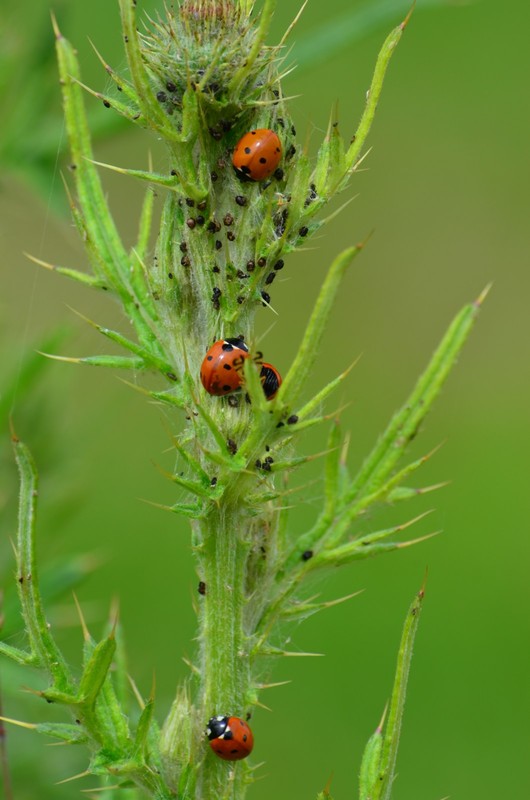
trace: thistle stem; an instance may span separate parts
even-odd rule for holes
[[[244,716],[251,680],[247,641],[244,625],[246,563],[249,545],[244,537],[246,526],[239,507],[223,503],[222,507],[215,507],[205,521],[201,522],[200,571],[206,586],[200,617],[201,671],[201,707],[205,722],[216,714]],[[199,774],[197,796],[234,800],[243,796],[244,777],[247,771],[245,763],[223,762],[212,753],[207,752]]]

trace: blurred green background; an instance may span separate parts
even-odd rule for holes
[[[525,0],[433,4],[421,1],[392,62],[370,142],[372,151],[348,195],[360,195],[304,252],[291,256],[273,298],[279,318],[262,311],[260,322],[268,359],[286,371],[328,263],[340,249],[376,231],[348,277],[327,335],[314,389],[363,354],[340,399],[350,403],[342,418],[345,430],[351,430],[350,464],[358,465],[392,412],[403,401],[454,313],[493,280],[494,285],[469,344],[413,448],[417,456],[445,442],[421,475],[422,484],[451,480],[444,491],[379,515],[398,523],[431,506],[436,509],[418,533],[442,529],[444,534],[415,548],[347,568],[316,587],[329,599],[364,588],[365,593],[293,630],[293,649],[323,652],[326,658],[285,660],[274,667],[271,679],[293,681],[262,696],[273,712],[258,709],[254,717],[257,762],[266,761],[249,798],[313,798],[331,776],[335,800],[357,797],[357,774],[364,743],[376,725],[390,690],[404,613],[429,566],[427,597],[417,639],[393,800],[529,798],[529,529],[529,232],[530,128],[528,31],[530,8]],[[154,465],[165,460],[171,421],[111,373],[50,362],[31,392],[16,394],[11,411],[18,432],[34,450],[41,471],[40,550],[45,566],[61,554],[92,553],[98,566],[77,590],[89,623],[98,634],[112,599],[119,597],[132,674],[145,694],[156,672],[159,715],[169,706],[177,682],[187,674],[182,656],[193,655],[195,579],[186,524],[140,501],[168,502],[174,494]],[[28,263],[21,251],[59,264],[83,268],[85,255],[67,213],[60,216],[66,160],[57,153],[63,138],[49,22],[49,0],[31,0],[31,13],[2,0],[0,10],[5,121],[0,194],[2,384],[17,374],[24,354],[59,324],[70,326],[71,336],[59,350],[75,356],[105,352],[105,344],[72,313],[70,306],[100,323],[126,329],[110,301]],[[314,148],[324,133],[331,104],[339,98],[343,134],[354,132],[380,43],[403,15],[403,3],[387,3],[385,14],[348,45],[322,55],[317,41],[328,23],[343,31],[357,9],[379,9],[380,3],[330,0],[310,3],[293,36],[292,61],[302,63],[285,83],[300,138]],[[8,728],[8,746],[17,800],[71,798],[95,781],[58,786],[54,783],[85,768],[84,753],[53,747],[29,732]],[[88,43],[90,37],[116,69],[124,66],[116,6],[107,0],[85,4],[64,0],[53,5],[64,33],[78,45],[85,81],[101,91],[107,80]],[[135,131],[120,131],[97,142],[97,159],[126,166],[145,167],[149,148],[160,165],[165,161],[155,141]],[[1,573],[11,574],[16,481],[4,425],[1,436]],[[32,682],[26,672],[2,663],[4,715],[35,721],[48,709],[20,689]],[[103,176],[126,242],[134,238],[141,192],[129,179]],[[76,664],[82,643],[69,594],[53,610],[53,621],[70,659]],[[298,9],[298,0],[282,0],[270,39],[275,42]],[[292,521],[301,532],[319,508],[312,487]],[[108,125],[96,101],[88,100],[100,132]],[[30,108],[31,126],[16,130],[17,113]],[[322,447],[322,439],[305,438],[304,452]],[[17,55],[15,71],[6,70],[10,46]],[[162,5],[153,0],[140,6],[151,11]],[[305,473],[317,478],[320,464]]]

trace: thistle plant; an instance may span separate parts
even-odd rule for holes
[[[21,481],[19,528],[16,548],[18,588],[27,634],[26,650],[1,642],[0,651],[21,664],[41,668],[51,683],[38,694],[70,711],[71,722],[28,726],[66,742],[84,744],[90,753],[86,772],[117,788],[135,787],[144,796],[190,800],[242,800],[254,774],[247,761],[223,761],[210,749],[204,732],[207,721],[218,714],[250,719],[273,660],[288,655],[289,626],[333,604],[308,598],[307,588],[313,576],[354,561],[403,548],[421,540],[401,536],[419,517],[361,534],[359,521],[378,506],[412,499],[439,486],[417,487],[416,474],[429,455],[404,464],[402,459],[454,363],[475,320],[483,296],[459,312],[405,404],[396,413],[355,476],[350,474],[338,414],[325,411],[325,402],[347,377],[349,368],[310,397],[310,378],[325,327],[345,273],[365,243],[350,247],[332,259],[295,357],[274,397],[265,395],[255,341],[255,319],[273,309],[272,286],[289,253],[301,247],[326,221],[321,214],[331,198],[348,187],[361,162],[389,62],[405,30],[408,17],[389,34],[380,51],[356,134],[343,139],[335,112],[314,161],[297,138],[281,83],[288,66],[284,46],[293,24],[278,45],[265,44],[276,2],[265,0],[259,14],[250,0],[187,0],[140,25],[135,0],[119,0],[129,74],[121,75],[99,55],[116,91],[105,95],[83,86],[74,50],[54,23],[73,184],[70,205],[91,266],[85,273],[37,260],[43,266],[116,298],[131,326],[128,334],[91,322],[105,338],[121,346],[123,355],[55,356],[73,363],[156,374],[140,390],[174,414],[174,503],[166,508],[181,526],[188,519],[198,581],[198,645],[189,680],[181,688],[161,728],[154,696],[140,698],[137,713],[129,708],[122,642],[116,619],[98,643],[83,623],[84,642],[81,678],[76,678],[60,651],[47,624],[39,589],[35,549],[37,470],[27,446],[12,435]],[[83,94],[87,89],[112,111],[155,134],[167,147],[167,168],[163,173],[94,162]],[[407,675],[423,589],[407,616],[388,719],[369,740],[361,769],[360,800],[390,798]],[[286,498],[292,473],[315,457],[296,454],[301,433],[318,425],[329,430],[323,473],[323,505],[308,530],[291,529]],[[113,221],[97,168],[106,167],[147,184],[135,245],[127,251]],[[201,363],[213,342],[235,338],[245,342],[250,356],[242,360],[239,391],[220,396],[210,395],[200,382]],[[242,180],[232,167],[232,152],[243,135],[256,130],[274,130],[281,142],[282,160],[265,180]],[[155,195],[164,197],[159,221],[155,212]]]

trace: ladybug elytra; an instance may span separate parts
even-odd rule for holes
[[[220,715],[211,718],[208,723],[206,731],[211,749],[220,759],[231,761],[240,760],[247,757],[251,752],[254,744],[252,731],[246,721],[237,717]]]
[[[227,338],[215,342],[207,352],[201,366],[200,375],[203,386],[210,395],[223,396],[236,391],[240,388],[243,379],[242,368],[244,361],[249,355],[248,348],[242,338]]]
[[[282,149],[280,139],[274,131],[269,129],[255,129],[245,134],[236,145],[232,158],[232,162],[238,176],[243,180],[260,181],[265,179],[274,173],[280,161],[282,154]]]
[[[271,400],[275,397],[282,382],[282,379],[277,369],[273,365],[263,362],[260,372],[260,378],[265,395],[267,400]]]

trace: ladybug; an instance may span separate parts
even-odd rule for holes
[[[246,721],[238,717],[221,715],[210,718],[206,731],[211,748],[217,756],[224,760],[232,761],[244,759],[251,753],[254,744],[252,731]]]
[[[256,129],[246,133],[240,140],[233,151],[232,162],[237,174],[242,180],[261,181],[273,174],[278,166],[282,155],[282,149],[279,137],[272,129]]]
[[[270,400],[275,397],[282,382],[282,378],[277,370],[273,365],[263,362],[260,373],[260,378],[266,398]]]
[[[223,396],[238,390],[243,382],[242,369],[244,361],[249,355],[248,347],[242,338],[227,338],[215,342],[207,352],[201,366],[200,375],[203,386],[210,395]]]

